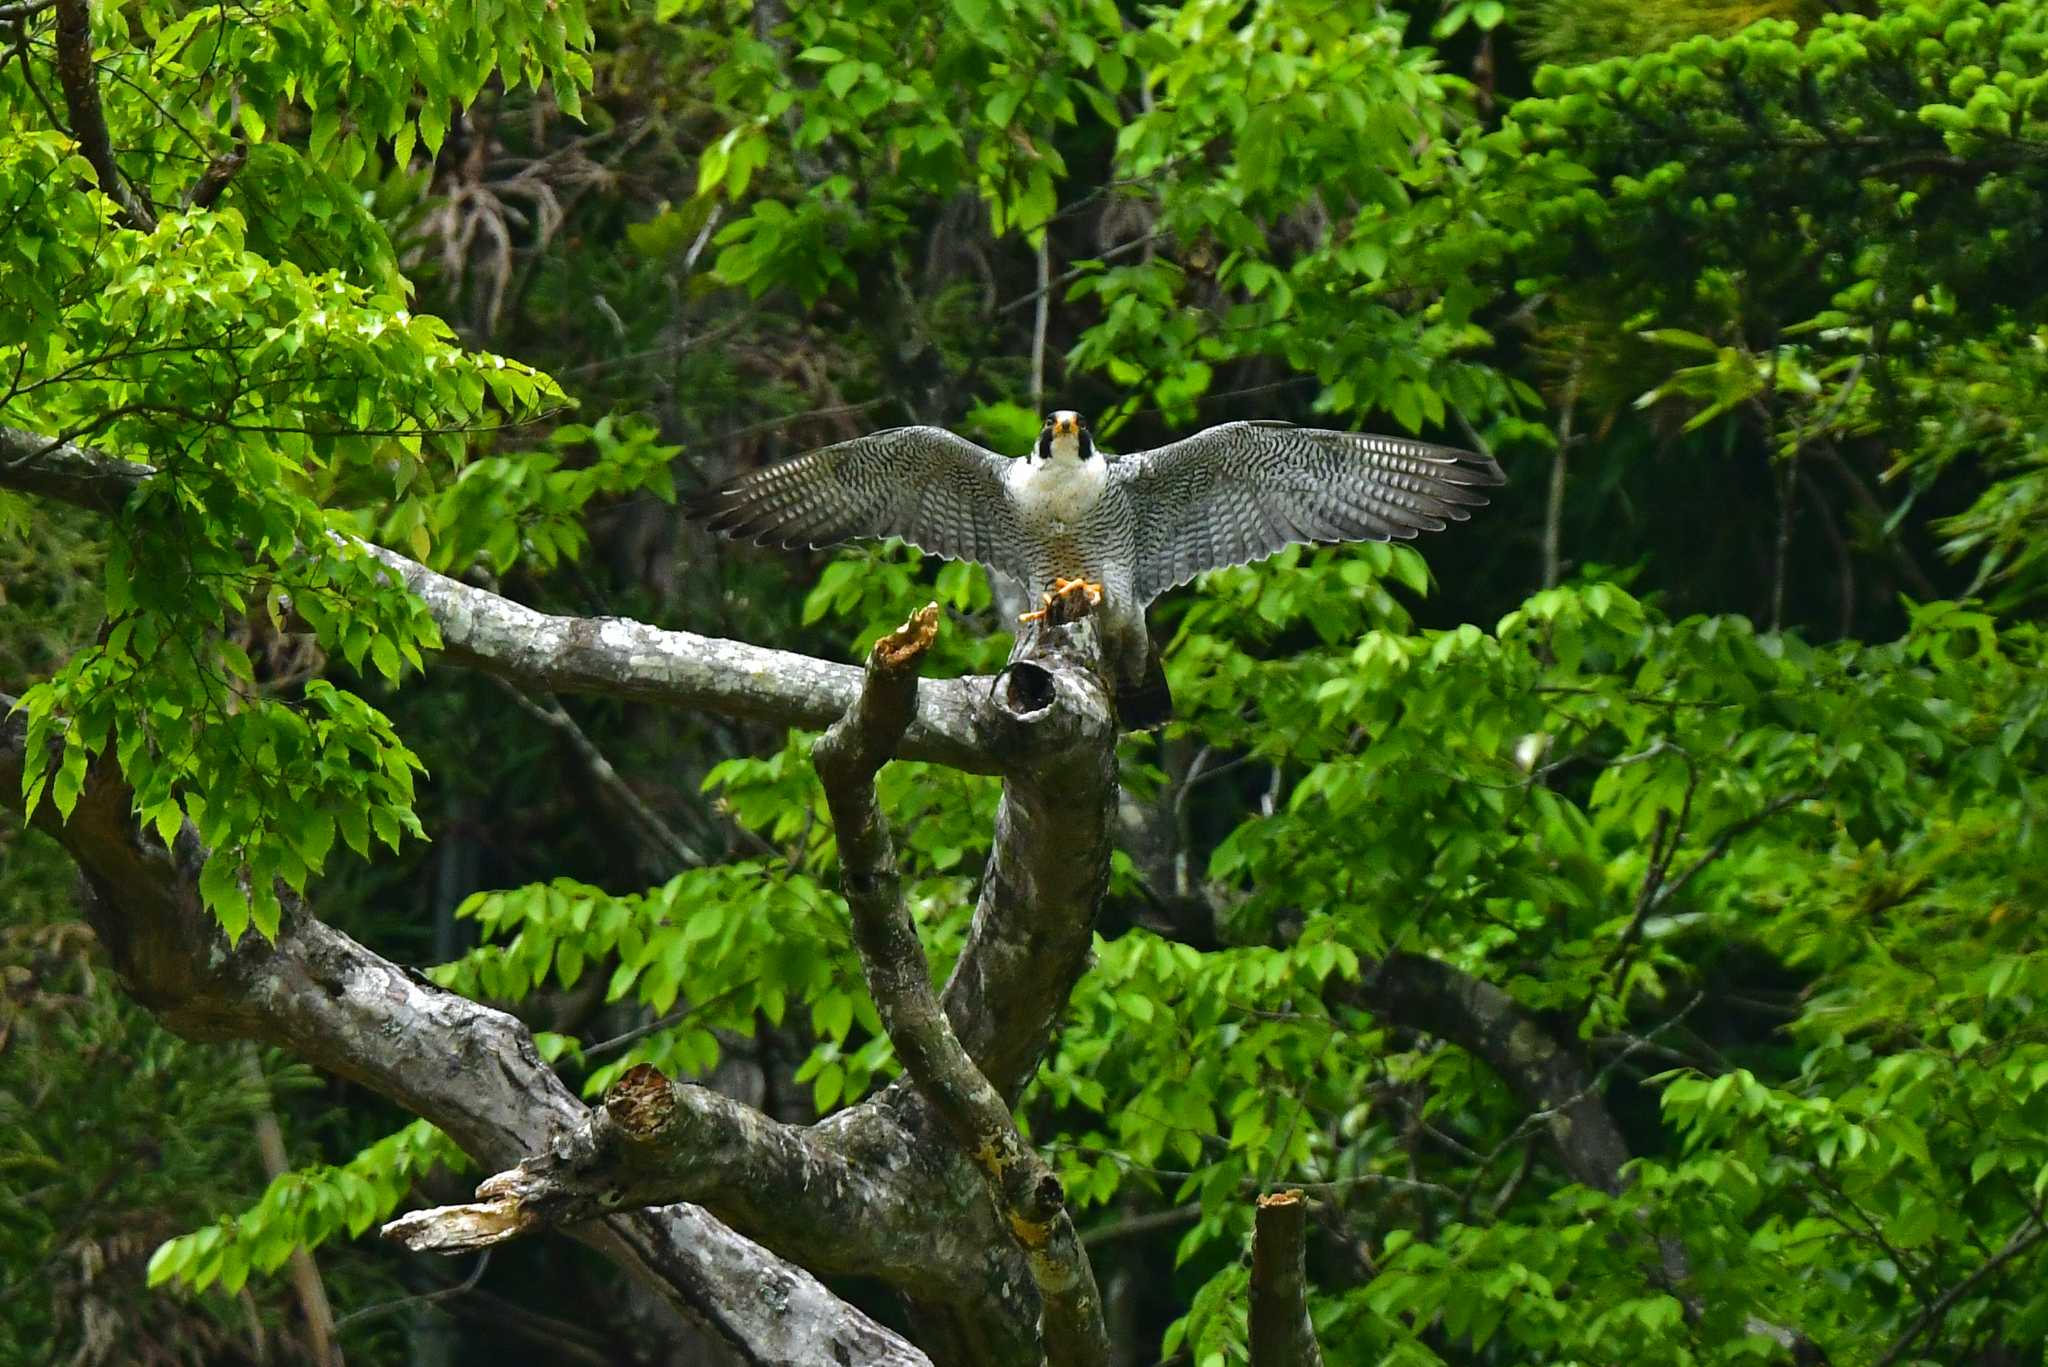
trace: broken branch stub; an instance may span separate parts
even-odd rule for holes
[[[1305,1198],[1300,1190],[1287,1190],[1257,1198],[1249,1293],[1250,1349],[1252,1367],[1321,1367],[1323,1361],[1307,1308],[1307,1286],[1305,1274]]]

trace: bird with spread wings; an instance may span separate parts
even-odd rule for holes
[[[1476,490],[1504,482],[1499,466],[1486,457],[1414,440],[1257,421],[1227,422],[1157,449],[1112,456],[1099,450],[1078,414],[1064,410],[1048,417],[1031,454],[1013,460],[933,425],[896,428],[825,447],[741,478],[707,500],[710,525],[734,537],[783,546],[823,546],[859,538],[895,536],[930,554],[976,562],[1024,587],[1055,620],[1092,608],[1097,618],[1123,724],[1136,730],[1157,725],[1171,716],[1171,698],[1146,628],[1145,609],[1157,596],[1210,570],[1258,561],[1292,544],[1406,539],[1463,520],[1487,499]]]

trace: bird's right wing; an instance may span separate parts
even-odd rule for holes
[[[896,536],[926,552],[1001,568],[1015,564],[1021,535],[1016,513],[1003,479],[1008,460],[940,427],[916,426],[886,430],[816,450],[746,476],[707,498],[704,509],[711,526],[734,537],[783,546],[823,546],[857,538]]]

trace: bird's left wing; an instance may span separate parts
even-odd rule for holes
[[[917,426],[885,430],[813,451],[743,477],[705,500],[710,525],[735,537],[784,546],[823,546],[857,538],[896,536],[929,553],[1005,568],[1017,561],[1018,521],[1003,478],[1008,460],[937,426]]]
[[[1257,561],[1291,544],[1411,538],[1469,517],[1467,509],[1487,502],[1475,487],[1502,484],[1504,477],[1495,462],[1463,451],[1408,439],[1301,427],[1275,422],[1236,422],[1213,427],[1170,445],[1118,458],[1111,465],[1112,477],[1125,485],[1140,511],[1136,589],[1142,602],[1212,569]]]

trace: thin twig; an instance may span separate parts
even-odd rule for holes
[[[586,1062],[629,1046],[648,1036],[678,1024],[728,1000],[745,990],[750,990],[758,984],[759,978],[750,978],[712,996],[677,1009],[664,1016],[616,1036],[581,1049],[580,1056]]]
[[[304,1245],[294,1247],[289,1257],[293,1286],[306,1322],[308,1358],[317,1367],[339,1367],[340,1358],[332,1341],[336,1328],[330,1301],[310,1248]],[[268,1081],[263,1073],[256,1045],[245,1041],[240,1047],[241,1065],[245,1080],[259,1101],[254,1120],[258,1150],[267,1179],[274,1181],[291,1170]]]
[[[485,1248],[480,1254],[473,1270],[463,1282],[437,1290],[380,1302],[350,1313],[340,1318],[334,1325],[336,1333],[354,1323],[409,1308],[433,1304],[469,1292],[477,1286],[490,1260],[492,1249]]]
[[[1561,527],[1565,497],[1568,455],[1574,439],[1573,431],[1580,376],[1579,364],[1575,359],[1567,382],[1556,435],[1556,443],[1548,489],[1542,547],[1542,584],[1545,589],[1556,587],[1561,577]]]
[[[1038,286],[1033,335],[1031,381],[1032,408],[1035,413],[1043,409],[1045,396],[1045,364],[1050,302],[1050,233],[1041,233],[1036,252]]]
[[[555,730],[576,755],[599,788],[618,804],[672,867],[680,868],[704,865],[705,858],[636,794],[597,746],[555,698],[549,697],[544,705],[528,696],[519,686],[499,677],[493,680],[524,711]]]
[[[1117,1222],[1088,1230],[1081,1234],[1082,1245],[1091,1248],[1122,1239],[1138,1237],[1197,1221],[1202,1216],[1202,1208],[1198,1203],[1176,1207],[1161,1211],[1142,1213]]]
[[[1787,808],[1821,795],[1823,788],[1814,786],[1781,796],[1757,812],[1724,828],[1711,847],[1680,876],[1666,885],[1655,901],[1659,907],[1678,895],[1702,871],[1727,853],[1733,841]]]
[[[1045,301],[1051,293],[1089,274],[1097,264],[1125,255],[1153,244],[1165,235],[1153,232],[1103,250],[1080,265],[1063,273],[1055,279],[1047,279],[1042,273],[1037,288],[1031,292],[999,305],[995,311],[998,315],[1010,313],[1029,305]]]
[[[1614,1059],[1603,1065],[1581,1089],[1551,1105],[1529,1114],[1518,1127],[1479,1160],[1482,1173],[1510,1148],[1535,1134],[1551,1121],[1585,1101],[1600,1095],[1617,1069],[1635,1053],[1653,1044],[1657,1036],[1681,1024],[1705,999],[1705,992],[1697,994],[1673,1015],[1652,1028],[1647,1034],[1634,1040]]]

